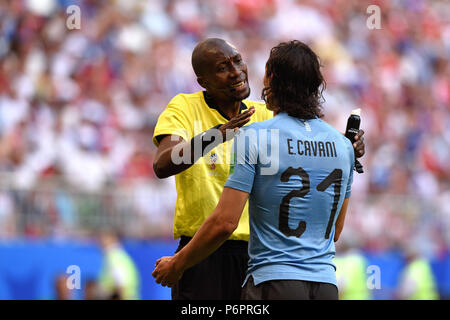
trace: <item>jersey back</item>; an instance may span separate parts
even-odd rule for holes
[[[287,279],[323,282],[336,284],[335,267],[332,260],[335,254],[334,239],[334,226],[344,199],[350,197],[354,162],[354,152],[350,141],[342,134],[322,120],[316,119],[304,121],[282,113],[269,120],[253,124],[243,129],[234,142],[235,162],[233,170],[225,186],[250,193],[249,202],[250,235],[249,244],[249,254],[250,258],[247,276],[253,275],[255,286],[264,281]]]

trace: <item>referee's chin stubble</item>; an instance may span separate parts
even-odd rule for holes
[[[236,101],[241,101],[249,97],[251,92],[250,87],[248,83],[247,81],[246,84],[245,90],[240,91],[242,92],[233,91],[235,92],[231,91],[230,94],[234,96]]]

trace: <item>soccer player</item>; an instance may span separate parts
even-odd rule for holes
[[[273,48],[266,66],[263,95],[269,109],[275,112],[275,118],[247,126],[235,140],[236,163],[233,172],[228,179],[216,209],[206,220],[190,242],[172,257],[164,257],[158,260],[153,274],[157,282],[169,286],[176,284],[184,273],[217,249],[236,229],[248,198],[250,205],[249,213],[250,219],[249,262],[242,299],[339,299],[334,265],[332,261],[335,253],[334,241],[337,241],[342,231],[353,179],[354,151],[351,142],[335,129],[320,119],[321,115],[320,99],[324,81],[317,56],[308,46],[298,41],[289,41]],[[266,153],[260,150],[274,145],[278,146],[278,152],[271,152],[271,162],[278,162],[278,171],[272,175],[262,175],[263,170],[267,165]],[[276,129],[279,135],[274,139],[272,135],[266,134],[262,137],[261,132]],[[250,129],[257,138],[251,139]],[[238,149],[243,145],[243,153]]]
[[[202,224],[216,207],[228,176],[230,167],[225,158],[231,149],[231,142],[225,134],[227,130],[239,128],[248,123],[260,122],[272,118],[272,112],[262,103],[246,100],[250,93],[247,75],[247,67],[237,49],[226,41],[213,38],[200,42],[192,52],[192,63],[198,82],[206,90],[191,94],[180,94],[174,97],[159,118],[155,129],[153,141],[158,148],[154,163],[155,174],[161,179],[175,174],[177,197],[174,224],[174,238],[181,238],[177,253],[189,243]],[[249,238],[248,206],[244,201],[237,218],[235,227],[221,242],[214,246],[214,253],[206,259],[185,271],[182,276],[172,288],[172,299],[239,299],[241,294],[241,285],[244,280],[248,261],[248,251],[247,242]],[[358,156],[364,155],[363,130],[357,136],[355,149]],[[203,137],[214,134],[213,128],[219,129],[223,139],[213,139],[213,148],[207,145],[211,142]],[[189,161],[178,161],[183,157]],[[224,195],[231,189],[227,188]]]

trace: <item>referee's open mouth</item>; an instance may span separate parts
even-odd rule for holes
[[[231,87],[236,89],[240,89],[245,86],[245,81],[241,81],[235,84],[231,85]]]
[[[230,91],[233,95],[242,96],[247,95],[249,90],[248,81],[247,79],[243,79],[245,80],[241,80],[230,85]]]

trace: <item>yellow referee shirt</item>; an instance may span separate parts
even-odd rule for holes
[[[175,176],[177,195],[174,223],[174,239],[178,238],[182,235],[192,237],[206,219],[216,207],[229,173],[232,140],[220,145],[201,158],[191,167]],[[202,132],[229,121],[210,101],[206,102],[203,90],[192,94],[178,94],[170,102],[159,118],[153,136],[153,142],[157,147],[159,143],[157,137],[164,135],[177,135],[188,141]],[[254,105],[255,112],[251,117],[249,124],[270,119],[274,115],[266,108],[265,103],[243,100],[240,112]],[[245,207],[238,226],[229,239],[234,240],[249,240],[248,202]]]

